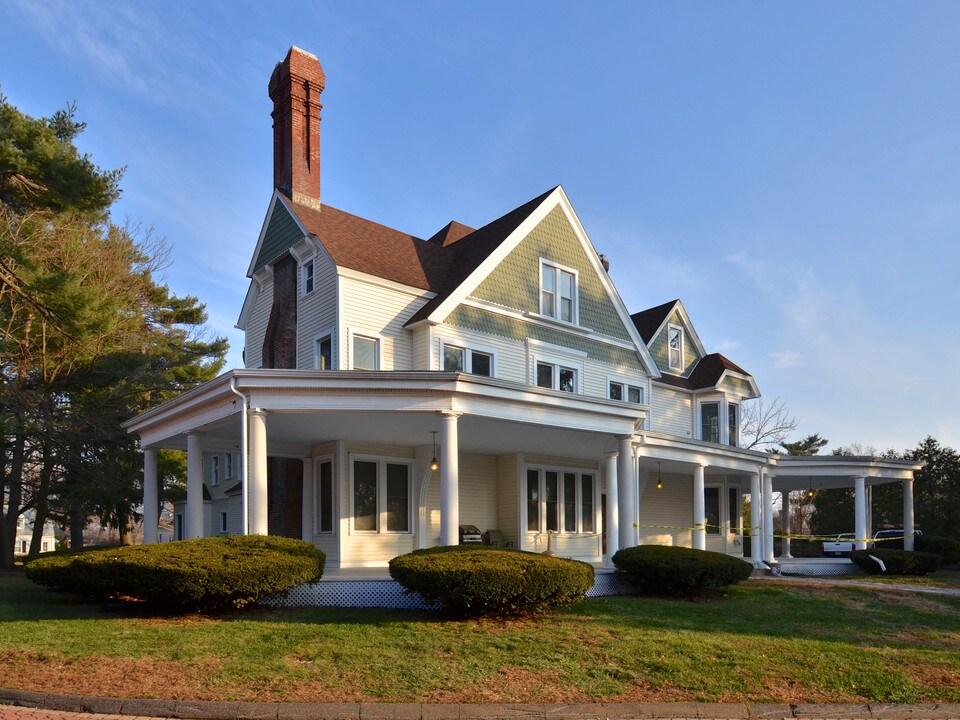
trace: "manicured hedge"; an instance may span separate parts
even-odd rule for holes
[[[449,546],[420,550],[393,558],[389,564],[390,576],[409,590],[417,593],[429,603],[439,603],[445,610],[464,615],[517,615],[541,612],[580,600],[593,583],[594,577],[593,569],[589,564],[577,561],[547,557],[540,554],[485,546]]]
[[[76,554],[50,556],[33,560],[26,565],[26,574],[33,581],[55,590],[79,594],[99,601],[129,599],[167,610],[209,610],[241,606],[263,597],[303,583],[318,580],[323,571],[326,555],[307,542],[281,537],[251,536],[224,536],[167,543],[99,549]]]
[[[941,557],[936,554],[925,552],[914,552],[890,549],[875,548],[864,550],[857,550],[850,553],[850,559],[861,568],[873,574],[896,575],[923,575],[934,572],[938,569],[941,563]],[[882,573],[879,566],[870,556],[878,558],[884,563],[886,570]]]
[[[953,565],[960,564],[960,541],[952,538],[936,536],[920,535],[915,538],[914,544],[915,550],[924,552],[933,553],[941,556],[944,565]]]
[[[738,558],[719,553],[675,546],[641,545],[619,550],[612,559],[618,570],[627,574],[637,583],[642,591],[654,594],[690,594],[709,588],[715,588],[735,584],[749,577],[753,569],[751,564]]]

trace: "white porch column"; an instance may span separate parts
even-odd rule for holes
[[[314,521],[313,508],[314,503],[313,470],[313,461],[312,457],[304,457],[302,460],[302,498],[301,521],[302,539],[309,542],[313,542]]]
[[[761,472],[759,470],[751,475],[751,526],[748,530],[751,538],[751,562],[756,566],[761,562],[763,557],[762,546],[762,525],[763,511],[762,513],[763,504],[761,486]]]
[[[915,526],[913,492],[913,486],[914,480],[911,478],[903,481],[903,518],[904,540],[904,549],[910,551],[914,551],[914,540]]]
[[[606,540],[608,561],[619,549],[619,513],[618,500],[617,453],[609,453],[606,457],[605,463],[606,477],[606,511],[607,527]]]
[[[249,501],[248,505],[250,516],[248,526],[250,534],[268,535],[268,493],[267,468],[268,464],[267,445],[266,411],[259,409],[251,409],[248,415],[249,421],[249,468],[248,483]]]
[[[184,539],[202,538],[204,533],[203,492],[203,463],[201,434],[196,432],[187,432],[187,499],[186,503]]]
[[[704,468],[701,464],[694,467],[693,482],[693,549],[706,550],[705,505]]]
[[[791,530],[790,495],[790,491],[785,489],[782,493],[782,546],[781,557],[787,559],[792,558],[791,551],[791,542],[790,538]]]
[[[144,535],[143,540],[144,544],[159,542],[159,510],[157,464],[157,450],[152,448],[143,448],[144,471],[143,476],[143,523]]]
[[[440,435],[440,503],[441,531],[440,544],[444,546],[458,545],[459,541],[459,518],[458,423],[459,413],[442,413]]]
[[[872,486],[866,486],[865,490],[866,510],[866,533],[865,537],[873,537],[874,533],[872,515]]]
[[[763,527],[764,541],[763,539],[764,553],[763,558],[766,563],[771,564],[775,562],[774,545],[773,504],[772,477],[769,472],[765,472],[763,476],[763,486],[762,490],[763,498]]]
[[[855,498],[855,548],[861,550],[867,548],[867,525],[866,504],[865,477],[859,476],[854,478]]]
[[[618,442],[617,470],[619,518],[619,548],[625,548],[634,546],[634,525],[637,521],[636,514],[637,503],[634,493],[634,481],[632,443],[632,436],[622,436]]]

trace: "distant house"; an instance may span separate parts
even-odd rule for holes
[[[32,510],[27,510],[17,518],[14,551],[14,557],[26,556],[30,550],[34,529],[34,521],[35,515]],[[56,548],[55,525],[49,521],[44,524],[40,547],[40,552],[53,552]]]
[[[692,546],[741,556],[743,535],[752,535],[753,562],[773,562],[773,494],[830,486],[856,487],[858,538],[867,537],[869,487],[882,481],[904,483],[906,525],[912,524],[912,464],[871,458],[786,458],[740,448],[741,407],[761,392],[751,373],[704,345],[680,299],[630,313],[562,187],[554,187],[477,229],[452,220],[427,238],[418,238],[320,202],[320,97],[326,78],[315,56],[293,47],[271,76],[269,91],[274,103],[274,185],[259,238],[252,237],[247,292],[237,325],[245,332],[245,368],[233,370],[129,422],[144,448],[146,504],[156,503],[156,449],[188,450],[188,498],[173,509],[175,538],[249,532],[302,537],[326,551],[330,567],[384,566],[393,556],[426,546],[458,544],[462,524],[490,531],[523,550],[545,550],[549,534],[556,553],[602,565],[620,547],[649,543]],[[743,527],[742,495],[753,496],[753,527]],[[157,541],[156,527],[145,528],[146,541]]]

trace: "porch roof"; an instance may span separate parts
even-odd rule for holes
[[[771,460],[774,466],[769,471],[773,478],[774,491],[785,491],[831,489],[853,487],[855,477],[864,477],[867,486],[914,479],[914,473],[924,467],[921,462],[866,456],[798,456],[772,455]]]

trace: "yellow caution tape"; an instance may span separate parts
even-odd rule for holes
[[[906,536],[896,536],[880,538],[868,538],[864,539],[852,538],[844,538],[840,540],[834,535],[784,534],[775,533],[772,537],[779,538],[830,542],[871,543],[882,543],[892,541],[903,541]],[[684,531],[692,531],[701,529],[714,528],[723,531],[723,526],[709,524],[704,522],[689,526],[660,525],[652,524],[644,524],[634,523],[633,527],[642,528],[665,529]],[[761,526],[754,526],[756,532],[746,533],[734,532],[730,533],[740,537],[763,536]]]

